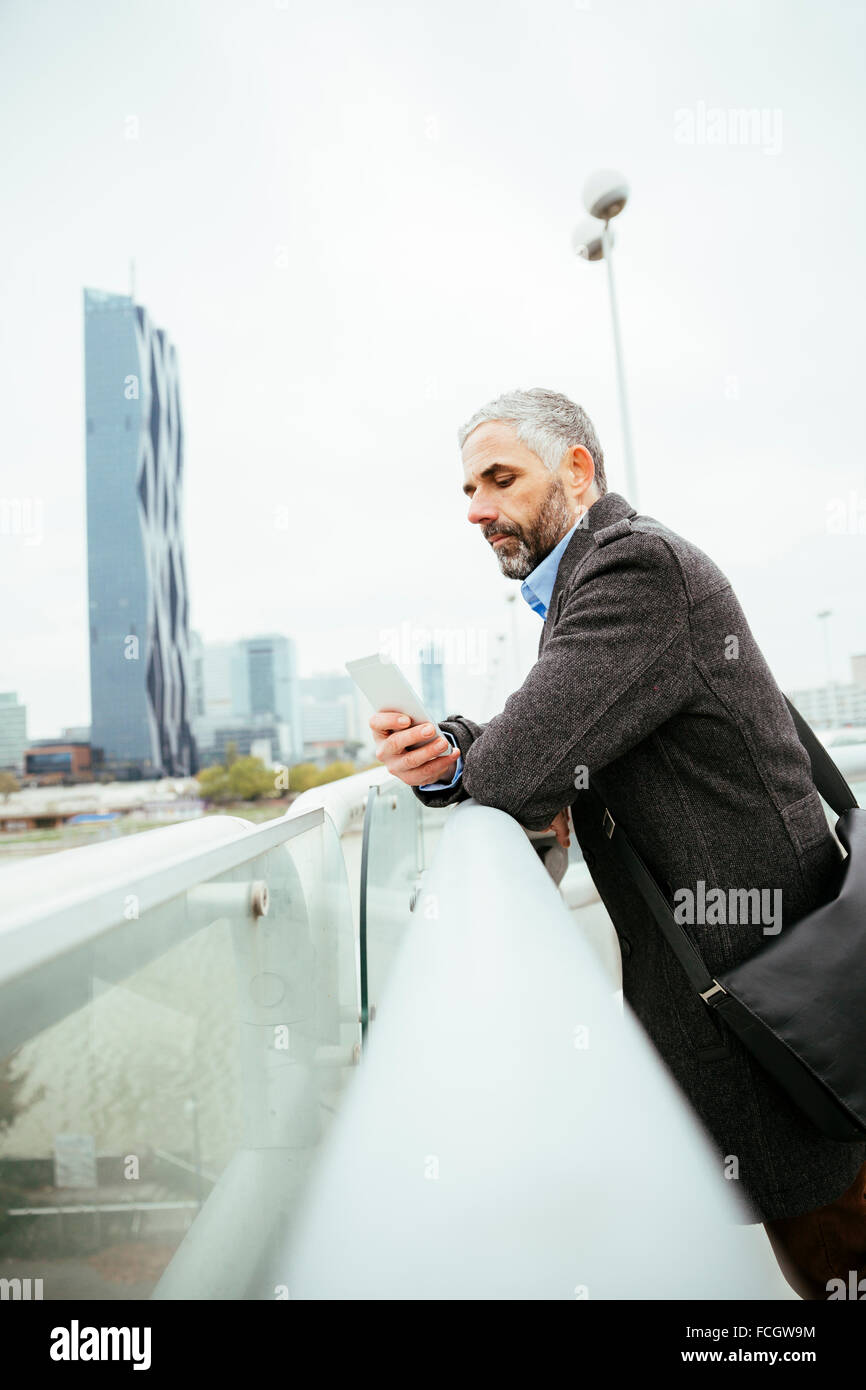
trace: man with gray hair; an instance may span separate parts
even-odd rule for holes
[[[726,576],[703,551],[607,489],[603,453],[584,409],[557,392],[536,389],[508,392],[476,412],[459,433],[468,512],[507,577],[521,580],[521,594],[542,620],[537,662],[501,713],[482,726],[462,714],[440,721],[445,738],[405,751],[433,726],[412,727],[394,711],[379,711],[370,718],[379,760],[427,805],[444,806],[469,798],[505,811],[531,831],[552,827],[567,845],[569,808],[583,856],[620,940],[624,997],[705,1125],[727,1173],[732,1159],[755,1221],[763,1221],[786,1278],[806,1298],[827,1298],[829,1281],[866,1271],[866,1144],[835,1142],[816,1129],[693,988],[633,883],[624,876],[598,809],[602,804],[627,835],[673,906],[675,895],[714,886],[740,900],[780,893],[782,931],[836,895],[842,859],[790,714]],[[766,945],[762,921],[720,922],[708,919],[685,927],[714,978]]]

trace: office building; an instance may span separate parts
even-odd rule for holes
[[[284,724],[260,722],[254,725],[248,725],[238,722],[214,729],[207,751],[207,759],[209,763],[225,764],[229,745],[234,745],[236,757],[257,756],[269,767],[288,762],[282,756],[282,750],[286,747],[289,736],[288,728]]]
[[[91,748],[90,743],[68,740],[46,740],[35,741],[25,752],[25,777],[40,784],[90,782],[92,773]]]
[[[814,725],[825,728],[851,725],[866,726],[866,653],[851,656],[851,682],[844,684],[834,682],[830,685],[795,690],[786,692],[793,703],[807,721]]]
[[[444,672],[441,648],[432,643],[426,643],[419,648],[418,659],[421,675],[421,695],[424,706],[428,714],[433,720],[438,721],[446,717]]]
[[[19,703],[16,692],[0,693],[0,769],[17,773],[23,769],[25,750],[27,746],[26,721],[26,706]]]
[[[189,708],[189,602],[184,547],[182,504],[184,444],[176,351],[165,333],[154,326],[145,308],[127,296],[86,289],[84,293],[85,325],[87,521],[92,733],[95,766],[119,776],[190,775],[198,766]]]
[[[794,705],[808,722],[816,727],[826,728],[850,725],[866,725],[866,688],[858,685],[833,683],[833,685],[794,690],[786,692]]]
[[[237,742],[239,753],[248,753],[255,740],[269,740],[273,762],[291,763],[301,760],[303,739],[295,641],[279,634],[267,634],[231,642],[202,644],[196,633],[193,643],[193,688],[194,728],[198,745],[207,755],[207,761],[221,761],[227,741]]]
[[[271,634],[244,639],[239,644],[243,654],[249,713],[253,718],[268,717],[289,726],[291,747],[287,750],[293,757],[300,754],[302,747],[302,735],[295,641],[277,634]]]
[[[350,676],[336,672],[326,672],[303,678],[299,681],[302,710],[304,758],[309,760],[353,759],[364,746],[372,749],[372,736],[363,719],[358,689]]]
[[[203,666],[204,658],[204,646],[200,632],[191,629],[189,637],[190,704],[190,717],[195,734],[195,721],[205,714],[204,678]]]

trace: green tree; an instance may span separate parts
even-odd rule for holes
[[[229,741],[226,746],[225,763],[225,768],[230,768],[238,757],[238,749],[236,741]]]
[[[335,760],[322,769],[316,783],[321,785],[353,775],[357,770],[353,762]]]
[[[20,790],[20,785],[15,775],[8,771],[0,771],[0,794],[2,794],[4,801],[8,801],[10,795]]]
[[[230,791],[235,797],[242,800],[253,801],[268,793],[273,793],[275,789],[275,772],[266,768],[261,758],[248,756],[234,759],[228,770],[227,778]]]
[[[321,769],[311,762],[301,762],[289,768],[289,792],[302,793],[311,787],[317,785]]]
[[[229,774],[227,769],[220,765],[204,768],[198,773],[197,777],[202,797],[211,802],[222,802],[228,800],[232,794],[229,784]]]
[[[354,763],[347,760],[336,760],[322,768],[310,762],[297,763],[289,771],[289,791],[301,794],[312,787],[326,784],[345,777],[353,775],[360,770]],[[377,763],[370,766],[381,766]]]

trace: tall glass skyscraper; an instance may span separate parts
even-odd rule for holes
[[[428,642],[421,646],[418,653],[421,675],[421,693],[424,706],[431,718],[438,720],[446,718],[443,660],[441,646],[434,642]]]
[[[295,641],[279,634],[268,634],[252,638],[242,639],[239,645],[244,652],[248,686],[249,711],[253,716],[272,714],[289,726],[294,755],[300,758],[302,747],[302,730]]]
[[[154,327],[145,308],[126,296],[85,289],[86,461],[92,744],[96,768],[122,776],[191,775],[199,766],[190,724],[189,609],[182,518],[183,438],[176,352],[165,333]]]

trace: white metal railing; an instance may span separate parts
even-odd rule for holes
[[[60,1013],[53,1008],[31,1013],[16,1027],[10,1022],[16,1011],[3,992],[27,977],[36,980],[44,969],[93,945],[114,929],[122,930],[149,911],[178,897],[192,887],[246,863],[318,825],[328,816],[337,837],[362,821],[369,787],[389,780],[385,768],[369,770],[307,791],[296,799],[283,817],[256,824],[235,816],[213,815],[97,844],[79,847],[4,866],[0,880],[0,1057],[43,1026],[48,1016],[70,1011],[69,1000],[59,1001]]]
[[[792,1298],[760,1226],[743,1225],[743,1209],[696,1121],[636,1023],[612,1002],[609,983],[559,894],[513,818],[469,800],[450,815],[379,1009],[365,1056],[322,1154],[298,1225],[275,1267],[292,1299],[524,1298]]]
[[[321,807],[333,822],[336,832],[340,837],[348,828],[360,828],[366,804],[366,793],[368,788],[375,785],[380,786],[394,780],[386,767],[369,768],[362,773],[320,786],[315,786],[297,797],[287,813],[288,817],[295,817],[313,809]]]
[[[88,1001],[91,950],[114,932],[126,933],[129,949],[126,961],[121,950],[116,967],[133,969],[166,948],[165,938],[134,932],[129,925],[215,876],[248,863],[273,848],[323,822],[322,808],[300,817],[278,819],[256,826],[233,816],[215,816],[158,829],[114,841],[72,849],[5,867],[0,882],[3,904],[0,920],[0,1055],[4,1055],[44,1027]],[[202,926],[202,917],[192,912],[177,920],[171,941]],[[65,965],[63,993],[51,987],[61,963]]]

